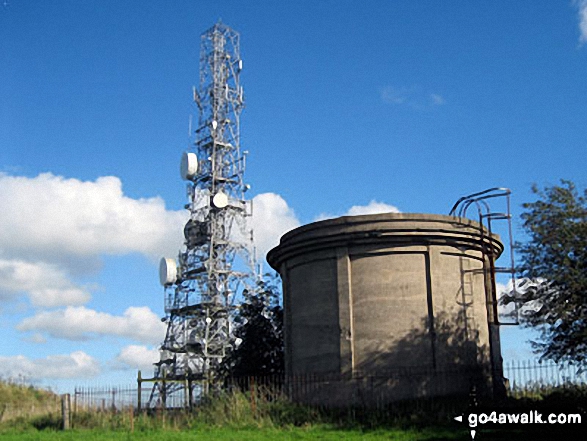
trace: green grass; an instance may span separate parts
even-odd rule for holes
[[[74,430],[67,432],[44,431],[32,432],[6,432],[0,435],[0,440],[37,441],[72,441],[76,440],[87,441],[101,440],[108,441],[168,441],[180,439],[187,441],[268,441],[273,440],[296,441],[314,440],[331,441],[349,441],[362,440],[366,441],[385,440],[410,441],[459,440],[470,439],[470,435],[462,430],[434,429],[397,429],[369,431],[335,429],[326,427],[312,427],[305,428],[262,429],[256,428],[241,429],[221,428],[204,428],[180,431],[168,430],[147,431],[142,432],[87,430]]]
[[[214,428],[210,427],[180,431],[174,430],[134,431],[90,430],[73,430],[65,432],[47,430],[43,431],[7,432],[0,433],[0,440],[5,441],[121,441],[174,441],[179,439],[186,441],[302,441],[308,440],[335,441],[374,441],[378,440],[399,441],[459,441],[472,440],[467,427],[455,427],[411,429],[382,429],[361,431],[348,429],[344,430],[323,426],[312,426],[305,428],[294,427],[277,429],[249,428],[236,429],[230,428]],[[536,441],[558,439],[583,439],[575,437],[576,431],[554,430],[541,431],[535,428],[524,428],[505,427],[500,429],[481,429],[477,431],[476,440],[506,441],[507,440]]]

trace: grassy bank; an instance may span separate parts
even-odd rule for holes
[[[454,416],[471,411],[489,413],[495,410],[508,413],[518,413],[533,410],[547,414],[552,411],[580,413],[584,417],[587,410],[587,391],[585,387],[545,389],[541,394],[509,399],[499,403],[482,403],[473,410],[465,400],[435,400],[403,403],[375,410],[359,409],[322,410],[306,406],[293,404],[284,399],[265,400],[260,396],[251,397],[249,393],[238,392],[219,395],[190,411],[155,410],[138,412],[131,407],[105,410],[80,410],[71,415],[72,431],[61,431],[62,422],[59,405],[44,413],[15,413],[15,406],[25,409],[41,409],[44,404],[53,404],[60,398],[49,392],[22,386],[4,385],[2,390],[4,413],[0,422],[0,440],[162,440],[182,439],[187,440],[248,440],[252,441],[275,440],[426,440],[431,441],[472,439],[465,419],[463,423],[454,422]],[[507,440],[538,440],[564,437],[571,440],[578,429],[583,429],[585,421],[580,425],[568,426],[528,425],[481,425],[476,428],[476,439]],[[9,407],[13,409],[8,418],[6,411]]]
[[[49,415],[58,415],[60,407],[60,397],[49,391],[29,386],[0,381],[0,429],[10,423],[16,420],[32,420],[36,418],[45,418]]]

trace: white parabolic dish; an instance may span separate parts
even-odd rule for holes
[[[182,155],[180,167],[180,172],[182,179],[186,180],[190,180],[195,177],[198,171],[198,161],[197,157],[195,153],[188,152],[184,152]]]
[[[225,208],[228,204],[228,197],[225,193],[221,192],[219,192],[213,196],[212,201],[212,205],[217,208]]]
[[[165,286],[170,285],[176,282],[177,278],[177,265],[174,259],[166,258],[162,258],[160,262],[159,271],[159,276],[161,285]]]

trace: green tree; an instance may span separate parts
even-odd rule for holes
[[[283,336],[283,310],[279,302],[280,297],[277,276],[267,276],[259,282],[255,291],[244,293],[244,301],[240,306],[235,321],[236,328],[235,335],[238,339],[239,343],[232,351],[224,362],[225,369],[229,375],[237,377],[271,375],[283,373],[284,367]]]
[[[535,350],[542,354],[542,358],[566,362],[584,362],[587,357],[587,190],[581,195],[571,181],[562,180],[559,186],[546,187],[542,191],[535,184],[531,190],[538,197],[536,201],[523,204],[525,211],[522,215],[523,227],[529,239],[523,244],[518,244],[517,249],[519,261],[518,273],[527,282],[517,294],[521,300],[520,319],[523,324],[534,327],[539,331],[539,340],[531,343]]]

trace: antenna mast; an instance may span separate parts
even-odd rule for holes
[[[189,219],[184,228],[185,241],[177,259],[162,259],[160,269],[161,282],[165,287],[165,306],[167,331],[160,353],[160,361],[156,363],[155,382],[151,402],[157,393],[161,405],[175,392],[183,389],[191,404],[194,383],[200,385],[199,392],[204,394],[218,377],[218,369],[229,348],[234,345],[232,323],[236,306],[241,300],[245,290],[254,290],[254,256],[252,231],[245,220],[252,214],[252,204],[244,198],[249,186],[243,183],[246,152],[240,152],[240,115],[244,105],[243,89],[239,82],[242,65],[239,44],[239,33],[219,22],[201,35],[200,70],[199,89],[194,88],[193,98],[198,110],[198,126],[189,134],[192,138],[190,150],[183,154],[181,162],[181,175],[187,182]]]

